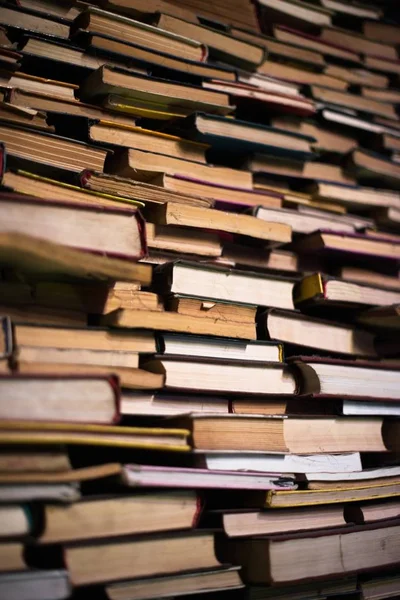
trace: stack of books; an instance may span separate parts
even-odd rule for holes
[[[316,600],[332,597],[374,600],[400,596],[400,163],[400,38],[399,17],[391,3],[283,0],[187,2],[184,7],[176,0],[111,0],[100,2],[21,0],[0,5],[0,597],[15,600],[190,598]]]

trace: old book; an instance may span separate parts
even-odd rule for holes
[[[48,598],[52,600],[62,600],[72,593],[72,589],[69,580],[67,571],[59,569],[57,570],[32,570],[24,572],[14,572],[2,574],[0,578],[0,593],[6,597],[14,596],[15,600],[22,600],[28,596],[33,600],[43,600],[43,598]]]
[[[341,576],[362,571],[366,569],[372,570],[396,565],[398,561],[398,539],[399,525],[394,522],[380,527],[343,529],[338,532],[328,530],[315,535],[306,534],[279,539],[262,539],[247,541],[237,541],[221,545],[221,553],[225,560],[237,560],[243,565],[243,576],[246,581],[259,584],[287,583],[313,579],[317,577]],[[287,560],[296,561],[296,566],[288,569]],[[299,555],[303,555],[303,561],[298,560]],[[261,556],[265,560],[255,560]]]
[[[69,25],[50,18],[45,18],[32,14],[22,12],[15,7],[9,6],[2,6],[2,24],[11,27],[44,35],[53,36],[68,39],[69,35]]]
[[[93,32],[89,32],[89,39],[84,43],[88,44],[87,49],[90,53],[95,55],[97,60],[102,60],[104,64],[114,62],[106,57],[110,54],[114,57],[124,56],[160,69],[166,69],[177,72],[181,75],[209,78],[216,78],[228,81],[235,81],[235,74],[233,70],[213,65],[198,61],[186,59],[182,56],[169,54],[164,51],[157,52],[151,48],[139,45],[136,43],[128,43],[110,36]],[[99,53],[104,53],[104,58],[98,56]],[[169,9],[175,5],[168,4]]]
[[[236,452],[226,452],[222,451],[206,452],[198,457],[201,465],[205,466],[209,469],[222,470],[257,471],[257,472],[296,473],[306,472],[311,473],[319,473],[334,472],[340,470],[344,472],[360,472],[362,468],[360,455],[358,452],[352,453],[346,453],[301,455],[293,453],[247,453],[243,450]]]
[[[374,335],[366,331],[347,325],[316,319],[299,313],[274,309],[271,309],[259,316],[259,325],[270,338],[291,344],[317,349],[324,352],[356,355],[367,357],[376,357],[376,352],[374,346]]]
[[[84,365],[91,366],[108,367],[111,372],[113,368],[123,367],[135,369],[139,367],[139,354],[130,352],[69,349],[65,349],[41,347],[23,346],[18,349],[18,363],[47,364],[56,364],[71,365],[71,370],[73,373],[75,365],[80,365],[81,369]]]
[[[348,168],[356,173],[358,179],[365,181],[377,181],[380,186],[383,182],[388,188],[400,189],[400,165],[385,156],[361,149],[355,149],[350,155],[348,164]]]
[[[139,213],[133,208],[115,208],[95,207],[91,205],[69,203],[62,201],[49,201],[31,197],[18,196],[11,193],[3,193],[0,198],[1,227],[0,232],[4,234],[11,232],[32,235],[75,248],[82,248],[92,251],[137,260],[144,256],[146,251],[146,245],[143,228],[143,221]],[[112,229],[119,231],[118,236],[114,235]]]
[[[229,403],[227,398],[206,397],[197,395],[173,393],[166,393],[161,390],[161,392],[124,390],[121,396],[121,414],[125,416],[165,417],[176,416],[193,412],[218,413],[223,413],[227,414],[229,411]]]
[[[87,375],[75,375],[74,369],[69,366],[69,374],[60,377],[42,376],[40,374],[28,376],[5,375],[0,377],[0,387],[2,395],[13,397],[12,406],[6,406],[0,418],[15,420],[21,419],[70,421],[83,422],[111,423],[119,420],[119,391],[117,379],[111,377],[91,376],[89,371]],[[32,397],[40,397],[40,403],[32,403]]]
[[[234,213],[197,207],[187,206],[168,202],[162,205],[145,208],[145,215],[147,220],[158,225],[172,225],[221,231],[262,240],[266,242],[272,242],[289,243],[292,237],[290,225],[283,222],[265,219],[257,219],[251,215],[242,215]]]
[[[56,448],[49,450],[38,446],[35,450],[24,448],[14,450],[5,448],[0,453],[0,472],[2,475],[7,474],[12,474],[36,472],[37,473],[54,472],[52,473],[68,471],[72,469],[69,457],[66,451]]]
[[[75,101],[75,94],[78,89],[78,85],[68,83],[61,81],[40,77],[17,71],[19,72],[13,73],[4,86],[12,91],[15,88],[34,93],[40,93],[47,97],[57,99],[68,101]]]
[[[171,264],[159,267],[156,271],[159,289],[164,291],[187,296],[213,300],[227,301],[241,304],[249,304],[249,298],[254,305],[263,306],[278,306],[293,309],[292,291],[293,282],[288,279],[269,276],[243,271],[237,271],[218,268],[208,265],[177,261]]]
[[[160,153],[183,159],[205,163],[205,151],[207,147],[203,144],[201,144],[180,138],[175,136],[124,124],[110,123],[106,121],[100,121],[97,123],[89,124],[88,131],[89,140],[101,144],[135,148],[142,151],[153,152],[156,150]]]
[[[257,451],[266,453],[289,452],[307,454],[368,451],[385,452],[390,445],[390,435],[385,436],[384,440],[382,431],[383,419],[367,417],[350,418],[320,417],[302,418],[275,416],[246,415],[198,414],[175,421],[191,430],[194,448],[201,451],[216,450],[222,451],[229,450]]]
[[[288,132],[276,127],[270,127],[236,119],[199,113],[187,117],[177,125],[177,130],[181,132],[184,136],[197,141],[209,144],[214,148],[218,148],[222,151],[228,149],[237,153],[254,152],[263,152],[267,153],[272,151],[282,153],[286,156],[291,156],[301,158],[311,158],[312,154],[311,147],[312,140],[300,132]]]
[[[151,182],[164,190],[169,192],[207,198],[215,202],[227,203],[232,205],[236,204],[244,206],[262,206],[281,207],[281,198],[275,194],[270,194],[257,190],[252,191],[230,185],[229,181],[222,185],[213,184],[183,176],[174,176],[163,173],[158,173]]]
[[[363,307],[366,305],[375,306],[383,306],[393,304],[400,303],[400,292],[391,291],[379,288],[372,285],[351,283],[326,276],[320,273],[305,276],[301,282],[297,283],[294,289],[294,301],[296,306],[301,307],[342,307],[346,308]]]
[[[372,598],[376,598],[380,599],[394,597],[398,594],[399,588],[399,577],[395,575],[389,575],[385,577],[377,577],[363,581],[360,585],[361,592],[363,600],[372,600]],[[384,503],[382,507],[384,512],[386,507]]]
[[[158,337],[159,350],[162,354],[170,356],[185,356],[193,358],[198,357],[221,360],[238,360],[243,363],[248,362],[258,362],[262,363],[271,362],[283,363],[283,348],[281,344],[273,342],[245,341],[233,339],[227,339],[162,333]]]
[[[224,319],[232,322],[247,323],[254,323],[257,310],[257,306],[235,304],[231,302],[218,302],[211,300],[194,298],[177,295],[169,295],[166,299],[165,303],[167,310],[190,316],[196,316],[201,318]],[[224,345],[230,343],[224,340]]]
[[[304,85],[309,85],[313,86],[318,85],[333,89],[342,91],[348,89],[348,83],[342,79],[336,78],[326,74],[303,69],[299,67],[272,61],[268,59],[258,67],[257,72],[264,75],[277,78],[281,77],[288,81]]]
[[[229,591],[238,588],[242,588],[243,584],[239,574],[238,567],[228,567],[219,569],[185,573],[174,575],[132,580],[128,582],[117,583],[111,584],[106,586],[106,592],[110,600],[139,600],[144,598],[156,597],[157,594],[176,593],[177,589],[181,593],[189,594],[199,592],[208,592]]]
[[[388,207],[400,209],[400,197],[399,193],[391,190],[357,186],[349,186],[337,185],[334,183],[327,183],[323,181],[318,181],[312,187],[312,193],[315,198],[325,200],[330,202],[333,201],[355,209],[371,209],[375,207]]]
[[[135,535],[154,532],[169,531],[180,529],[190,529],[195,526],[199,516],[200,504],[196,494],[192,491],[177,491],[153,494],[146,493],[102,499],[92,499],[68,505],[45,505],[44,510],[45,527],[39,538],[39,543],[46,544],[73,542],[77,540],[90,540],[98,538],[111,538],[126,535]]]
[[[86,29],[92,32],[108,35],[124,42],[131,42],[163,52],[173,55],[180,56],[186,59],[205,61],[207,57],[207,51],[200,41],[195,39],[190,39],[190,36],[184,36],[162,30],[142,22],[111,12],[105,11],[93,6],[89,6],[85,11],[78,15],[73,24],[72,31],[75,32],[80,29]]]
[[[324,227],[345,232],[354,233],[356,228],[346,221],[345,217],[343,218],[339,215],[327,215],[322,212],[319,214],[312,214],[303,213],[299,211],[291,209],[275,209],[264,207],[259,207],[254,209],[254,214],[258,219],[267,221],[271,223],[284,223],[291,226],[293,233],[298,233],[307,234]]]
[[[298,121],[293,119],[282,117],[277,117],[272,119],[272,124],[276,127],[302,134],[302,135],[309,136],[314,139],[310,143],[312,148],[326,153],[332,153],[345,154],[359,145],[356,139],[333,130],[315,125],[315,123],[307,121]]]
[[[382,58],[378,56],[366,55],[364,58],[364,63],[366,67],[370,69],[375,70],[386,73],[390,76],[391,75],[400,75],[400,60],[391,60]]]
[[[283,511],[243,512],[231,512],[223,513],[222,518],[223,529],[228,538],[237,538],[251,536],[257,536],[290,533],[294,531],[301,531],[314,530],[344,526],[346,523],[343,512],[343,508],[334,506],[328,506],[326,507],[313,507],[312,509],[294,508]]]
[[[252,340],[256,339],[256,330],[255,323],[241,323],[233,321],[228,321],[224,318],[216,319],[206,319],[202,317],[185,315],[169,311],[162,312],[156,311],[147,311],[117,310],[102,317],[102,323],[107,326],[120,328],[139,329],[152,329],[158,331],[168,331],[178,333],[188,333],[202,335],[209,335]]]
[[[215,257],[219,257],[222,253],[222,244],[217,233],[194,229],[190,227],[175,225],[160,225],[148,222],[146,224],[146,235],[148,248],[158,250],[175,252],[177,257],[183,253],[196,256]]]
[[[363,21],[363,30],[365,37],[382,42],[391,44],[396,45],[400,43],[400,35],[398,30],[396,26],[390,24],[385,22],[374,22],[365,20],[367,21]]]
[[[371,284],[375,286],[390,290],[400,291],[400,281],[398,277],[378,273],[365,269],[349,266],[340,266],[337,273],[340,278],[344,280],[362,283],[369,285]]]
[[[278,250],[262,251],[258,248],[256,249],[249,246],[245,246],[229,242],[224,244],[222,252],[222,257],[230,262],[232,266],[240,268],[246,266],[255,269],[261,269],[294,273],[298,271],[298,260],[295,254],[288,251]]]
[[[361,58],[358,53],[352,50],[346,45],[344,46],[331,43],[319,37],[308,34],[303,31],[284,26],[283,25],[273,24],[273,29],[274,37],[281,41],[319,52],[325,56],[331,56],[357,64],[361,62]]]
[[[72,585],[80,585],[120,580],[185,571],[206,569],[218,567],[222,564],[217,560],[214,549],[214,535],[205,531],[171,534],[166,533],[132,540],[122,540],[76,546],[66,546],[65,551],[65,562],[71,577]],[[168,546],[168,552],[164,551]]]
[[[116,155],[108,162],[107,171],[120,176],[150,183],[157,173],[166,173],[170,175],[183,175],[206,182],[224,186],[228,180],[232,186],[252,190],[252,173],[241,170],[202,164],[193,160],[185,160],[166,155],[161,155],[159,141],[155,144],[157,152],[145,152],[135,148],[126,149]],[[185,143],[182,139],[180,147]]]
[[[389,81],[388,77],[380,73],[378,73],[364,69],[350,69],[335,65],[328,65],[324,70],[324,74],[346,80],[349,84],[371,86],[371,88],[384,88],[388,86]]]
[[[302,66],[306,65],[320,68],[325,65],[324,57],[320,53],[305,49],[298,46],[296,47],[278,41],[272,37],[268,37],[264,35],[260,35],[237,27],[231,27],[230,33],[233,37],[248,41],[266,48],[268,55],[283,62],[287,61],[301,64]]]
[[[17,571],[23,571],[28,569],[28,566],[25,561],[24,556],[24,544],[17,542],[4,542],[0,544],[0,572]]]
[[[396,401],[400,399],[398,391],[400,372],[384,364],[365,361],[345,361],[312,357],[294,357],[291,361],[298,374],[299,393],[319,396],[332,395],[343,397],[377,400],[389,400]]]
[[[330,26],[332,22],[331,18],[332,12],[320,6],[305,4],[295,0],[264,0],[260,3],[266,18],[270,23],[289,24],[298,26],[302,29],[308,30],[317,26],[321,26],[325,25]]]
[[[91,99],[112,94],[117,94],[132,99],[147,100],[155,102],[164,102],[169,107],[181,106],[199,110],[203,109],[212,112],[227,114],[231,111],[228,95],[220,92],[177,83],[162,79],[150,78],[124,70],[104,66],[87,77],[79,89],[83,99]]]
[[[209,48],[211,56],[220,60],[240,66],[244,66],[248,68],[253,68],[261,63],[264,59],[265,51],[261,45],[256,45],[248,41],[240,40],[211,28],[188,22],[170,14],[160,13],[152,21],[158,28],[183,36],[197,40]]]
[[[165,375],[165,388],[176,390],[197,390],[205,392],[248,394],[295,394],[296,387],[294,379],[289,371],[282,364],[276,363],[245,362],[241,363],[229,359],[219,360],[200,357],[162,355],[143,361],[143,367],[147,370]]]
[[[13,232],[0,234],[0,263],[27,272],[41,273],[47,276],[64,275],[86,279],[109,280],[120,280],[138,282],[148,285],[151,281],[151,267],[147,265],[134,263],[111,257],[96,255],[33,236]]]
[[[64,201],[71,203],[91,205],[99,207],[118,207],[118,203],[123,208],[127,206],[142,206],[142,204],[134,200],[119,196],[83,189],[81,187],[52,179],[21,170],[8,171],[4,174],[2,182],[5,186],[17,194],[23,194],[50,201],[56,199],[61,202]]]
[[[375,115],[391,118],[397,120],[397,114],[395,108],[392,104],[382,102],[354,94],[328,89],[321,86],[313,85],[312,88],[312,94],[313,98],[322,102],[372,114]]]
[[[309,161],[305,162],[297,160],[291,160],[271,155],[265,155],[255,154],[253,157],[247,160],[244,166],[254,173],[266,174],[284,178],[320,180],[343,185],[355,185],[355,179],[345,172],[338,166],[316,161]]]
[[[356,488],[365,485],[376,485],[382,483],[390,484],[399,479],[400,473],[400,468],[396,466],[383,467],[364,469],[360,472],[346,473],[339,472],[314,474],[306,473],[300,477],[307,482],[308,489],[320,489],[347,488]]]
[[[388,268],[396,266],[400,256],[400,243],[380,237],[365,236],[364,234],[347,234],[326,230],[322,230],[307,235],[301,240],[293,242],[294,248],[301,253],[308,253],[318,251],[321,255],[334,256],[341,258],[351,256],[352,261],[357,260],[357,257],[361,257],[369,256],[371,262],[369,266],[378,265],[383,265]]]
[[[20,505],[13,505],[3,504],[0,508],[0,529],[2,538],[13,538],[24,537],[31,533],[33,526],[32,514],[28,506],[22,504]]]
[[[54,127],[47,124],[47,115],[34,109],[19,107],[7,102],[0,102],[0,119],[11,124],[21,124],[31,128],[49,132],[50,133],[54,133]]]
[[[396,303],[391,306],[383,306],[369,309],[363,312],[358,316],[358,320],[361,324],[381,330],[385,330],[394,331],[394,332],[400,328],[400,310],[399,303]]]
[[[363,54],[381,57],[386,59],[397,60],[398,56],[394,46],[374,41],[352,31],[346,31],[345,29],[331,28],[324,27],[321,32],[321,39],[334,44],[341,46],[358,53]]]
[[[198,196],[197,197],[186,194],[176,192],[148,183],[141,182],[126,178],[87,170],[81,172],[80,182],[83,187],[95,191],[108,194],[121,196],[139,201],[147,201],[153,203],[161,203],[171,201],[196,206],[210,207],[213,203],[213,200]]]
[[[8,155],[24,162],[29,161],[46,165],[49,169],[56,167],[73,172],[79,172],[85,168],[102,171],[107,154],[106,150],[88,145],[80,142],[38,130],[33,131],[25,127],[8,124],[3,122],[0,126],[0,135],[7,148]]]
[[[187,441],[189,431],[182,429],[134,427],[72,423],[29,421],[17,421],[3,420],[0,424],[0,439],[2,444],[17,445],[62,445],[66,444],[99,447],[114,447],[159,450],[168,448],[170,451],[187,452],[190,448]],[[73,471],[62,478],[59,473],[54,477],[41,478],[41,481],[80,481],[79,474]],[[83,470],[82,476],[86,479],[93,479],[93,475],[99,476],[99,467],[91,467]],[[112,470],[108,469],[106,475],[120,473],[120,465],[112,465]],[[26,476],[20,477],[20,482],[26,482]],[[100,475],[104,477],[104,464]]]
[[[111,122],[124,123],[133,125],[134,121],[132,117],[120,113],[103,110],[102,108],[83,103],[75,99],[68,100],[59,98],[52,97],[43,93],[40,93],[17,88],[13,88],[7,93],[8,102],[14,106],[25,107],[41,111],[64,115],[80,116],[90,119],[102,119]]]

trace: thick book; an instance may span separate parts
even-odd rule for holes
[[[349,169],[356,173],[357,177],[362,181],[371,182],[378,182],[381,186],[383,182],[389,188],[400,189],[400,165],[385,156],[362,149],[355,149],[349,157],[348,165]]]
[[[296,390],[295,381],[288,369],[281,363],[239,362],[231,359],[219,360],[201,357],[161,355],[143,361],[143,367],[151,372],[160,373],[165,376],[164,386],[166,390],[172,389],[178,391],[190,390],[203,393],[208,392],[231,394],[294,394]]]
[[[12,420],[28,419],[42,421],[86,422],[111,424],[119,421],[119,397],[120,393],[118,381],[115,377],[106,377],[86,375],[78,375],[74,373],[73,367],[69,367],[70,374],[62,376],[28,375],[0,375],[0,382],[1,396],[13,398],[13,402],[3,407],[0,413],[0,418]],[[33,397],[40,398],[40,402],[32,402]]]
[[[400,292],[392,291],[375,286],[359,283],[353,283],[328,276],[321,273],[314,274],[305,276],[302,280],[295,285],[294,292],[294,302],[296,307],[311,308],[316,307],[351,308],[364,308],[367,306],[379,306],[383,307],[394,304],[400,303]]]
[[[355,227],[349,222],[345,216],[324,213],[315,211],[309,213],[291,209],[276,209],[260,206],[254,209],[253,213],[258,219],[274,223],[284,223],[292,227],[293,233],[300,234],[307,234],[328,226],[333,230],[344,232],[355,233]]]
[[[399,538],[400,526],[398,521],[389,521],[379,525],[346,527],[340,530],[328,529],[294,535],[283,536],[279,539],[258,538],[257,540],[238,540],[227,542],[219,538],[217,546],[223,559],[239,561],[242,565],[242,573],[245,581],[254,584],[276,584],[310,580],[332,576],[345,576],[365,571],[369,572],[387,567],[397,567],[399,563]],[[286,568],[290,560],[291,568]],[[303,557],[300,562],[299,556]]]
[[[113,208],[103,206],[99,207],[89,204],[80,204],[57,199],[49,200],[3,192],[0,196],[0,209],[1,219],[0,234],[7,234],[11,232],[17,234],[30,235],[74,248],[131,260],[138,260],[146,255],[147,250],[145,237],[144,222],[140,214],[134,207],[128,208],[117,206]]]
[[[383,418],[359,418],[355,419],[327,417],[296,417],[248,415],[199,414],[171,421],[191,429],[193,448],[204,451],[213,450],[225,451],[230,450],[294,453],[310,454],[342,452],[386,452],[398,428],[394,425],[391,432],[382,432]]]
[[[193,297],[206,298],[213,300],[228,301],[240,304],[248,304],[249,300],[253,305],[264,306],[277,306],[290,309],[294,308],[292,297],[293,280],[289,278],[284,278],[245,271],[230,270],[209,265],[177,261],[171,264],[163,265],[156,269],[154,283],[161,293],[169,292]]]
[[[0,595],[6,598],[12,598],[15,600],[24,600],[28,597],[32,600],[42,600],[45,598],[49,600],[63,600],[71,595],[72,589],[69,579],[68,572],[60,569],[56,570],[30,570],[23,572],[15,572],[5,573],[0,576]]]
[[[148,286],[151,281],[151,265],[141,264],[109,256],[98,255],[45,239],[29,235],[12,232],[0,234],[0,261],[24,272],[42,273],[51,278],[57,275],[65,275],[88,280],[113,280],[138,282]]]
[[[382,306],[363,311],[358,317],[358,322],[361,324],[369,327],[375,329],[388,332],[392,331],[395,332],[400,329],[400,309],[399,302],[390,306]]]
[[[376,358],[377,354],[374,346],[375,336],[368,331],[348,325],[326,320],[317,319],[298,312],[272,309],[258,315],[259,332],[269,339],[276,340],[296,346],[316,349],[323,353],[335,353],[345,355],[351,355],[372,358]]]

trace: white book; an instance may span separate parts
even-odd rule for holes
[[[304,474],[308,481],[350,481],[355,480],[355,481],[380,479],[386,477],[395,477],[400,476],[400,465],[394,465],[396,466],[391,466],[368,469],[363,470],[360,472],[351,472],[319,473],[317,474],[308,472]]]

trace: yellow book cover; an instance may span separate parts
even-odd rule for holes
[[[314,273],[316,274],[309,275],[303,278],[294,288],[293,297],[295,305],[300,304],[318,297],[324,297],[324,285],[322,277],[320,273]]]
[[[188,452],[191,448],[188,443],[189,431],[185,429],[178,429],[112,426],[102,426],[91,424],[82,424],[53,422],[13,421],[1,420],[0,425],[0,443],[9,444],[55,444],[88,445],[121,448],[135,448],[153,450],[164,450],[180,452]]]
[[[98,125],[103,126],[112,127],[117,129],[121,129],[127,131],[136,132],[147,135],[151,137],[166,139],[173,141],[180,142],[184,142],[185,144],[189,144],[204,148],[209,148],[208,144],[198,142],[181,138],[181,137],[161,132],[146,129],[136,126],[119,123],[112,122],[105,120],[100,120]]]

